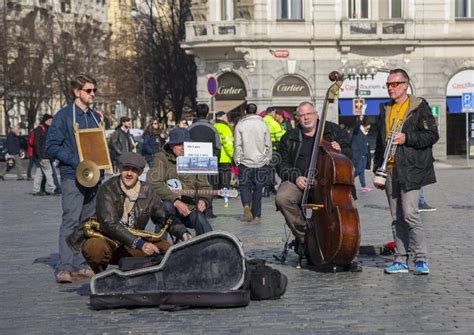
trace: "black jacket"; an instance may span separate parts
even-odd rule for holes
[[[395,154],[395,162],[398,173],[399,182],[402,186],[405,192],[413,190],[429,184],[435,183],[436,179],[433,162],[432,146],[438,141],[439,137],[436,121],[431,112],[431,108],[425,100],[410,95],[408,108],[404,123],[401,130],[406,136],[406,141],[404,145],[398,145]],[[383,106],[378,122],[378,132],[374,157],[374,173],[383,163],[383,158],[386,142],[386,127],[388,114],[387,113],[392,103],[388,103]]]
[[[302,130],[299,124],[296,128],[288,130],[281,139],[280,143],[280,147],[278,151],[279,157],[278,156],[279,161],[277,167],[277,172],[283,181],[289,181],[294,183],[298,177],[304,174],[296,167],[296,163],[302,143]],[[340,145],[342,153],[351,159],[351,147],[347,133],[336,124],[328,121],[326,121],[324,134],[323,135],[324,140],[330,142],[335,141]]]
[[[200,118],[202,119],[197,119],[193,121],[192,125],[187,128],[190,134],[191,139],[195,142],[203,142],[212,143],[213,147],[213,155],[219,158],[221,146],[220,138],[219,134],[215,128],[210,124],[208,120]]]
[[[120,186],[120,176],[116,176],[111,178],[99,187],[97,194],[96,216],[101,225],[101,229],[106,236],[114,240],[131,247],[136,237],[131,233],[120,223],[123,213],[123,206],[125,199],[125,195]],[[134,229],[144,230],[150,218],[156,224],[160,224],[164,223],[165,215],[161,199],[155,191],[146,183],[142,182],[138,198],[133,209],[136,220]],[[68,242],[73,250],[78,251],[84,240],[82,224],[68,237]],[[167,231],[179,239],[187,230],[183,224],[174,222]]]
[[[6,143],[7,148],[7,152],[11,155],[18,155],[20,152],[20,140],[19,135],[17,135],[11,131],[10,131],[7,136]]]
[[[45,145],[48,126],[44,124],[41,124],[41,125],[34,129],[33,153],[33,154],[32,158],[36,160],[46,159],[50,159],[49,158],[46,154],[45,149]]]
[[[132,136],[129,132],[125,132],[119,127],[113,134],[110,140],[109,147],[110,145],[110,152],[113,160],[116,160],[122,153],[131,152],[133,148],[132,141]]]

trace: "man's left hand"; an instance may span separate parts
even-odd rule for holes
[[[340,147],[339,143],[335,142],[337,141],[332,141],[334,142],[331,142],[331,147],[335,150],[339,152],[341,151],[341,147]]]
[[[198,201],[197,206],[198,211],[202,212],[206,210],[207,206],[206,202],[202,199]]]
[[[190,240],[192,239],[192,235],[189,233],[184,233],[181,238],[181,240],[186,241]]]
[[[398,133],[398,134],[394,136],[393,143],[399,145],[403,145],[406,141],[406,134],[402,133]]]

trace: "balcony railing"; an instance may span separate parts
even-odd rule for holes
[[[188,22],[186,24],[186,41],[197,41],[201,40],[205,41],[212,40],[229,40],[236,39],[236,37],[246,37],[248,21],[236,21],[222,22],[198,22],[200,21]]]
[[[414,39],[414,24],[412,21],[398,20],[377,21],[363,20],[342,20],[342,39],[345,40],[357,39],[358,40],[363,39],[372,40],[376,39],[378,40],[401,39]]]

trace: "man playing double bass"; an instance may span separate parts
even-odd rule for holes
[[[297,109],[297,114],[298,124],[296,128],[290,130],[282,137],[278,153],[280,157],[277,168],[278,173],[282,181],[276,196],[276,203],[277,207],[282,213],[288,226],[292,232],[297,242],[296,251],[299,255],[304,255],[305,251],[305,244],[306,224],[300,206],[307,181],[306,177],[310,163],[319,118],[318,114],[315,110],[314,105],[310,102],[301,102]],[[326,141],[330,142],[333,149],[344,154],[350,158],[351,154],[351,147],[347,135],[337,124],[326,121],[323,137]],[[361,266],[357,263],[353,263],[351,267],[351,271],[361,271]]]

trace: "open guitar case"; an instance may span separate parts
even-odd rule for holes
[[[226,232],[213,231],[196,237],[191,240],[171,246],[166,252],[160,264],[144,268],[128,271],[122,271],[118,269],[111,269],[95,275],[91,281],[91,289],[90,304],[93,309],[104,309],[124,307],[156,306],[164,310],[173,310],[191,307],[235,307],[248,305],[250,298],[250,290],[245,286],[246,276],[246,260],[240,241],[234,236]]]

